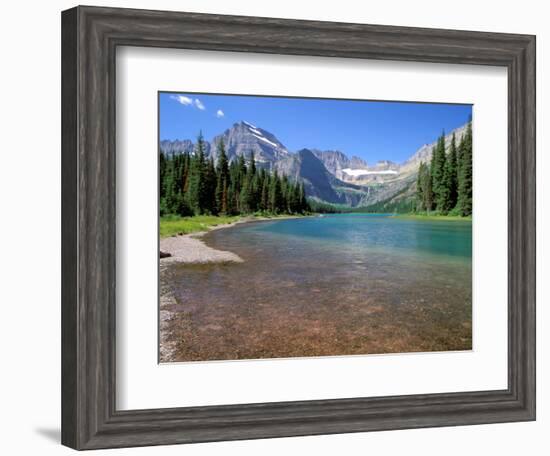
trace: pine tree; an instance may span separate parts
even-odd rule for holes
[[[207,205],[207,201],[208,197],[207,192],[207,187],[205,179],[205,165],[204,140],[200,132],[197,142],[195,154],[192,159],[190,166],[188,190],[186,194],[186,202],[195,215],[203,214]]]
[[[260,178],[261,182],[260,211],[269,211],[269,191],[270,185],[269,174],[263,169]]]
[[[238,194],[235,187],[235,181],[230,178],[229,184],[227,186],[227,208],[226,213],[229,215],[234,215],[238,213],[237,202]]]
[[[205,170],[205,198],[203,211],[212,214],[216,215],[218,212],[216,198],[217,181],[217,177],[213,158],[206,161]]]
[[[467,216],[472,215],[472,200],[473,180],[472,157],[472,127],[471,122],[467,125],[467,130],[461,141],[459,149],[460,163],[458,181],[458,202],[457,206],[459,213],[463,216]]]
[[[251,207],[253,203],[252,202],[253,194],[252,189],[252,185],[251,176],[248,174],[246,174],[243,179],[242,186],[239,197],[239,205],[241,213],[248,213],[252,212]]]
[[[254,213],[257,209],[258,204],[257,199],[257,187],[256,170],[255,157],[252,151],[250,157],[250,162],[246,172],[243,182],[243,187],[241,197],[241,203],[244,204],[245,212]]]
[[[246,161],[244,155],[240,155],[237,161],[238,174],[238,178],[240,186],[242,186],[242,183],[247,173]]]
[[[416,206],[418,211],[424,210],[428,212],[433,209],[433,202],[432,179],[429,167],[425,163],[421,162],[418,173],[417,182],[417,202]]]
[[[445,137],[444,132],[439,138],[436,146],[433,152],[430,172],[432,177],[432,187],[436,204],[436,209],[443,212],[448,203],[448,184],[444,177],[446,157],[445,150]]]
[[[300,212],[300,192],[298,182],[289,185],[288,196],[288,203],[289,213],[293,214]]]
[[[286,175],[283,175],[280,180],[281,185],[281,189],[282,199],[281,204],[280,211],[286,213],[290,212],[289,205],[289,184],[288,179]]]
[[[442,178],[440,185],[438,204],[438,208],[443,215],[447,215],[449,211],[453,208],[453,194],[452,196],[453,188],[453,174],[455,170],[455,163],[452,161],[450,156],[446,158]]]
[[[222,139],[218,145],[218,151],[217,174],[216,191],[215,189],[216,206],[218,213],[226,214],[228,205],[227,200],[227,188],[229,177],[229,167],[224,144]]]
[[[174,161],[170,160],[167,165],[165,171],[164,194],[164,208],[167,214],[171,214],[175,212],[176,206],[176,197],[177,195],[175,189],[176,185],[175,180],[174,165]]]
[[[186,153],[167,155],[159,152],[159,210],[161,215],[176,214],[183,216],[206,214],[229,214],[233,215],[252,213],[259,210],[270,213],[302,213],[310,211],[303,184],[299,181],[290,182],[287,176],[268,171],[264,168],[257,168],[253,151],[248,160],[242,155],[229,163],[223,142],[218,143],[217,163],[212,156],[207,157],[205,143],[200,133],[193,154]]]
[[[447,157],[446,164],[446,172],[448,177],[449,185],[449,206],[448,210],[452,209],[456,206],[457,202],[458,182],[458,155],[456,143],[456,138],[455,133],[453,133],[451,141],[450,149]]]
[[[303,183],[301,183],[300,186],[299,190],[300,200],[300,212],[303,213],[308,212],[310,209],[306,196],[305,188]]]
[[[190,157],[189,153],[186,152],[184,156],[184,172],[182,178],[182,192],[185,196],[185,194],[188,190],[189,178],[188,180],[190,168]]]
[[[433,210],[434,202],[433,188],[432,185],[433,180],[429,169],[426,164],[424,167],[424,172],[422,181],[423,193],[423,206],[428,213]]]
[[[425,209],[424,204],[424,182],[423,178],[424,174],[424,169],[426,166],[424,162],[420,162],[420,166],[418,168],[418,176],[416,176],[416,211],[419,212]]]
[[[162,201],[163,197],[164,199],[165,193],[164,183],[166,179],[166,165],[167,167],[165,156],[163,152],[160,152],[159,157],[159,196]]]
[[[424,209],[423,205],[424,199],[423,192],[424,192],[422,179],[424,166],[425,166],[423,162],[421,162],[419,166],[419,167],[416,184],[416,211],[419,212],[423,210]]]
[[[281,182],[278,175],[276,171],[275,171],[270,180],[269,197],[269,209],[272,213],[276,214],[280,213],[283,205],[283,197],[281,187]]]
[[[251,151],[250,158],[250,162],[248,170],[251,176],[253,176],[256,174],[256,170],[255,155],[253,151]]]
[[[224,178],[222,184],[222,188],[221,205],[219,209],[219,212],[224,215],[228,213],[228,187],[227,178]]]

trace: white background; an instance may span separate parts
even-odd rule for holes
[[[357,60],[196,51],[123,48],[118,53],[117,66],[117,408],[128,409],[358,397],[502,389],[507,387],[507,147],[507,76],[504,68]],[[157,224],[157,93],[158,89],[192,91],[327,97],[473,103],[474,145],[474,180],[474,184],[473,248],[473,350],[465,352],[368,356],[345,356],[302,359],[157,364],[157,308],[153,305],[158,297],[157,274],[158,239]],[[407,381],[403,381],[402,373],[407,371]],[[491,181],[491,189],[482,183]]]
[[[3,366],[0,391],[2,442],[2,452],[8,454],[69,454],[70,450],[58,446],[60,413],[60,40],[60,10],[73,6],[69,1],[28,2],[4,6],[0,30],[3,56],[0,112],[2,116],[0,191],[3,212],[0,245],[3,278],[0,288],[2,314],[0,334]],[[545,152],[550,146],[550,132],[543,130],[550,105],[550,94],[542,82],[550,79],[548,44],[550,33],[544,2],[529,0],[519,2],[464,0],[448,8],[436,1],[409,1],[363,2],[341,0],[336,3],[281,1],[266,4],[255,1],[121,1],[101,1],[100,5],[182,10],[218,13],[448,28],[537,34],[538,194],[538,361],[538,422],[299,438],[118,450],[112,450],[104,454],[218,454],[241,455],[298,453],[333,454],[362,454],[455,455],[492,453],[502,455],[525,454],[548,455],[550,419],[550,399],[548,387],[550,337],[548,331],[550,317],[544,305],[549,299],[550,250],[543,233],[550,229],[548,210],[550,184],[542,181],[550,172],[550,160]]]

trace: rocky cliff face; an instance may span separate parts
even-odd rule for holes
[[[194,150],[194,145],[191,140],[185,139],[187,140],[177,140],[173,141],[165,140],[160,141],[160,149],[165,155],[170,156],[177,154],[188,153],[192,153]]]
[[[299,180],[304,183],[306,194],[311,198],[330,203],[357,206],[368,190],[360,187],[349,184],[340,180],[329,171],[313,151],[308,149],[303,149],[295,154],[291,154],[282,160],[276,162],[274,169],[280,174],[288,176],[291,181]]]
[[[308,197],[329,203],[363,207],[382,201],[400,200],[414,197],[417,172],[421,162],[429,163],[436,142],[424,145],[411,155],[409,159],[400,164],[388,160],[380,161],[371,167],[359,157],[353,156],[349,158],[344,152],[331,150],[325,151],[304,149],[292,154],[273,133],[241,120],[209,142],[205,140],[205,153],[217,160],[218,144],[223,140],[230,161],[242,155],[248,158],[253,151],[257,165],[287,176],[293,181],[298,180],[303,182]],[[191,140],[180,140],[172,141],[162,140],[160,144],[160,150],[168,155],[188,152],[193,153],[195,146]],[[455,134],[457,145],[466,130],[466,124],[445,136],[446,148],[450,146],[452,135]]]
[[[324,201],[336,203],[340,200],[331,183],[332,176],[319,159],[309,149],[304,149],[276,163],[275,168],[279,174],[287,175],[291,181],[300,180],[304,183],[307,195]]]
[[[429,144],[426,144],[421,147],[407,160],[399,167],[402,172],[416,172],[421,162],[428,163],[430,162],[432,154],[432,149],[436,146],[437,140]],[[467,124],[452,131],[445,136],[445,146],[447,150],[451,143],[453,134],[455,135],[457,147],[462,137],[466,132]]]
[[[347,155],[340,151],[334,150],[321,151],[316,149],[311,149],[312,153],[321,161],[329,172],[340,179],[345,178],[345,173],[342,171],[347,168],[367,169],[367,163],[358,157],[354,156],[350,159]]]
[[[219,143],[223,140],[228,157],[230,161],[239,156],[243,155],[248,158],[253,152],[257,163],[269,167],[276,162],[286,157],[290,154],[285,147],[272,133],[244,121],[235,124],[221,135],[216,136],[213,140],[211,148],[214,159],[217,160],[218,148]]]

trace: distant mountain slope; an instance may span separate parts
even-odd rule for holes
[[[187,140],[176,140],[172,141],[168,140],[164,140],[160,141],[160,149],[164,154],[169,156],[177,154],[188,153],[192,153],[194,149],[194,144],[191,140],[185,139]]]
[[[431,159],[433,146],[434,148],[437,141],[422,146],[408,159],[400,166],[400,172],[416,172],[421,162],[429,163]],[[450,146],[453,134],[455,134],[457,145],[462,137],[466,132],[467,124],[453,130],[449,133],[445,135],[445,145],[446,151]]]
[[[285,147],[272,133],[244,121],[235,124],[229,129],[222,134],[215,137],[212,142],[212,156],[217,160],[218,148],[218,144],[223,140],[229,160],[242,155],[249,156],[253,152],[258,163],[270,165],[275,162],[289,155],[289,151]]]
[[[329,172],[340,179],[346,178],[345,177],[343,169],[368,169],[367,163],[360,158],[355,156],[349,158],[347,155],[340,151],[332,150],[321,151],[316,149],[311,149],[312,153],[321,161]]]
[[[417,172],[421,162],[429,163],[436,141],[424,145],[414,152],[404,163],[398,164],[388,160],[380,161],[370,167],[367,162],[356,156],[348,157],[343,151],[331,150],[304,149],[292,154],[275,135],[264,129],[243,121],[235,124],[223,133],[214,137],[211,142],[205,141],[205,153],[216,161],[218,144],[223,140],[228,157],[231,162],[243,154],[247,159],[253,151],[257,165],[288,176],[291,181],[299,180],[304,183],[307,196],[323,202],[346,205],[354,207],[366,207],[382,203],[389,207],[403,206],[415,197]],[[194,152],[195,145],[190,139],[172,141],[162,140],[159,145],[161,151],[168,155]],[[465,125],[452,131],[445,137],[446,147],[449,148],[453,132],[458,143],[466,130]]]
[[[288,176],[291,181],[300,180],[304,182],[307,195],[325,201],[333,203],[339,203],[340,199],[338,195],[335,191],[331,182],[332,176],[319,159],[309,149],[304,149],[294,154],[290,155],[282,160],[278,161],[275,165],[275,170],[279,173]]]

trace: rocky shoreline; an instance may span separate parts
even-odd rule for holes
[[[217,225],[208,229],[209,230],[189,234],[173,236],[160,239],[160,261],[161,265],[173,263],[188,264],[236,263],[240,263],[244,261],[236,254],[228,251],[218,250],[210,247],[205,244],[201,238],[202,236],[211,231],[233,227],[240,224],[263,221],[269,221],[285,219],[300,218],[292,216],[284,217],[270,218],[266,217],[244,218],[234,223]]]
[[[212,227],[207,231],[169,237],[160,239],[160,272],[159,292],[160,298],[159,321],[160,344],[159,349],[159,363],[174,362],[178,346],[176,334],[181,323],[177,312],[173,310],[177,307],[177,301],[167,283],[170,272],[170,264],[202,264],[225,263],[240,263],[244,261],[233,252],[218,250],[207,246],[201,238],[209,231],[228,228],[239,224],[259,221],[274,220],[267,218],[246,218],[231,224],[224,224]]]
[[[227,263],[225,262],[239,263],[243,261],[239,256],[231,252],[214,249],[206,245],[200,238],[205,232],[168,237],[160,240],[160,251],[170,255],[160,259],[161,264],[179,263],[190,264]]]

